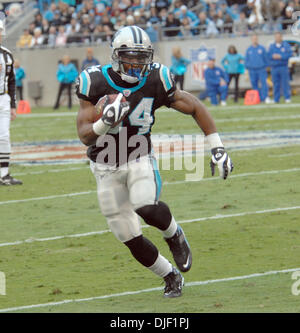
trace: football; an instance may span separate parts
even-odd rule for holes
[[[99,100],[95,106],[95,109],[93,122],[95,122],[101,118],[103,114],[104,106],[107,96],[109,99],[109,104],[113,103],[117,97],[119,95],[117,94],[108,94],[110,95],[106,95],[99,99]],[[126,102],[126,98],[123,96],[121,100],[121,102]],[[113,127],[117,126],[123,119],[120,119],[117,124],[116,123]]]

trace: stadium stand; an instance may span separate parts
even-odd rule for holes
[[[236,1],[224,0],[112,0],[86,0],[82,1],[72,0],[55,1],[45,0],[35,1],[35,6],[38,10],[28,28],[32,37],[36,28],[40,28],[42,32],[43,42],[38,44],[38,47],[58,47],[74,45],[100,44],[110,40],[113,33],[121,27],[128,25],[137,25],[144,29],[156,30],[155,40],[168,40],[205,37],[232,36],[246,36],[253,32],[265,33],[272,33],[276,31],[288,31],[294,23],[293,14],[300,10],[300,0],[240,0]],[[36,47],[36,45],[25,46],[18,42],[17,47]],[[56,35],[58,42],[53,41]]]

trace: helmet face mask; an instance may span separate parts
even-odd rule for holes
[[[120,29],[114,36],[112,43],[112,64],[113,70],[119,73],[124,81],[131,83],[135,83],[141,80],[149,74],[153,60],[153,48],[148,36],[141,28],[134,26],[131,26]]]

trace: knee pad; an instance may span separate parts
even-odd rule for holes
[[[135,259],[140,262],[140,263],[146,267],[148,267],[152,266],[155,262],[159,254],[158,250],[155,246],[155,245],[142,235],[138,236],[133,239],[124,243],[130,250]]]
[[[159,201],[158,204],[154,205],[148,205],[140,208],[136,210],[136,213],[143,218],[146,223],[150,225],[154,226],[160,229],[161,230],[166,230],[169,226],[171,222],[172,218],[172,215],[168,206],[163,202]]]

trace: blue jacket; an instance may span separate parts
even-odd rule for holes
[[[245,67],[249,70],[260,69],[264,68],[268,66],[268,57],[266,49],[261,45],[256,46],[258,47],[251,46],[247,49],[245,59]]]
[[[191,62],[191,61],[183,57],[179,58],[179,59],[173,56],[172,57],[172,64],[170,68],[171,73],[172,73],[175,75],[184,75],[187,69],[187,67]]]
[[[16,87],[21,87],[23,86],[22,81],[25,77],[26,75],[24,69],[21,67],[17,68],[15,68],[15,75],[16,83]]]
[[[213,89],[217,88],[220,84],[220,79],[223,78],[227,83],[228,81],[228,77],[226,73],[219,67],[216,67],[216,65],[213,69],[209,68],[206,69],[204,73],[205,80],[207,89]]]
[[[82,71],[87,68],[87,67],[100,65],[99,61],[95,58],[93,58],[90,60],[87,58],[83,60],[81,69]]]
[[[58,67],[57,74],[56,72],[57,80],[61,83],[73,83],[77,77],[78,76],[78,72],[74,64],[72,63],[65,65],[61,63]]]
[[[291,47],[289,43],[285,41],[283,41],[279,46],[279,47],[274,43],[270,45],[268,52],[269,63],[271,67],[278,67],[287,66],[288,64],[288,59],[291,57],[293,53]],[[282,59],[273,59],[272,56],[277,53],[281,55]]]
[[[240,60],[244,60],[244,57],[240,54],[231,54],[227,53],[223,58],[221,62],[226,72],[230,74],[242,73],[243,71],[243,65]]]

